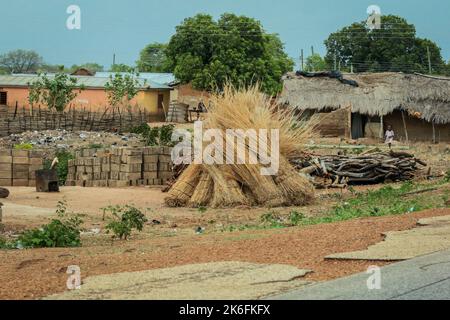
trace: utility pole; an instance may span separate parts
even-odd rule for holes
[[[314,53],[314,48],[315,47],[311,46],[311,52],[313,57],[314,55],[315,51]]]
[[[336,72],[337,68],[337,56],[335,51],[334,53],[334,69]]]
[[[301,70],[304,71],[304,52],[302,48],[301,51]]]
[[[428,60],[429,70],[429,74],[432,74],[431,56],[429,46],[427,46],[427,54]]]
[[[116,58],[115,52],[113,55],[113,60],[112,65],[114,66],[116,63],[115,64]]]

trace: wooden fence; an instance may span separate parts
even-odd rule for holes
[[[17,106],[11,107],[0,105],[0,136],[4,136],[27,131],[64,129],[70,131],[96,131],[125,132],[138,125],[149,122],[158,121],[162,121],[158,117],[150,114],[144,110],[138,109],[128,110],[113,108],[105,108],[99,111],[92,111],[87,109],[71,108],[63,112],[52,111],[47,109],[36,108],[32,110]]]

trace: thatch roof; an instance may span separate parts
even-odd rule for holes
[[[398,109],[404,110],[429,122],[450,123],[450,78],[438,77],[431,77],[419,74],[389,73],[377,73],[343,74],[344,79],[357,81],[358,87],[343,83],[337,79],[326,77],[307,77],[294,73],[290,73],[284,76],[284,88],[279,101],[301,110],[311,109],[320,111],[328,108],[335,109],[351,106],[353,111],[372,116],[389,114]]]

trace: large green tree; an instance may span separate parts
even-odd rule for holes
[[[381,29],[370,30],[367,26],[365,21],[355,23],[331,34],[325,42],[327,50],[326,60],[329,65],[349,69],[351,65],[358,72],[364,72],[368,71],[372,72],[395,71],[429,73],[428,54],[428,50],[430,53],[432,73],[442,73],[445,68],[445,63],[441,54],[441,50],[436,43],[430,40],[416,37],[416,29],[414,25],[409,23],[403,18],[393,15],[381,16]]]
[[[305,71],[312,72],[319,71],[323,71],[328,69],[328,65],[325,60],[326,59],[322,58],[320,54],[316,53],[315,53],[308,57],[307,56],[306,63],[304,69]]]
[[[191,82],[195,88],[209,90],[222,89],[227,82],[237,86],[259,83],[264,91],[270,94],[275,94],[282,89],[281,78],[284,73],[292,70],[294,64],[284,51],[283,45],[278,36],[273,34],[267,34],[264,30],[259,21],[251,18],[227,13],[222,15],[217,22],[209,15],[201,14],[185,19],[183,23],[176,28],[176,32],[172,37],[167,47],[166,52],[170,69],[174,70],[176,78],[184,83]]]
[[[9,73],[31,73],[36,72],[39,67],[43,64],[43,60],[41,56],[37,52],[30,50],[25,50],[20,49],[12,51],[5,54],[0,55],[0,68],[2,68]]]
[[[67,106],[78,94],[82,90],[84,90],[84,86],[77,85],[77,79],[66,74],[66,73],[61,72],[49,77],[45,74],[40,74],[35,81],[29,83],[29,95],[28,99],[31,106],[37,103],[42,103],[52,110],[62,112]]]
[[[136,62],[139,72],[172,72],[172,71],[169,65],[166,53],[167,44],[157,43],[151,43],[144,48],[140,53],[140,59]]]
[[[108,100],[111,106],[115,108],[118,107],[130,107],[130,102],[138,93],[140,84],[138,78],[139,74],[131,73],[127,74],[117,73],[115,75],[111,75],[109,80],[105,86],[105,91],[107,94]]]

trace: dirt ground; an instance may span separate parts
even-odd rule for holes
[[[325,224],[307,227],[256,231],[227,232],[198,235],[194,233],[178,235],[176,231],[158,236],[151,236],[113,243],[105,238],[101,241],[84,238],[84,247],[69,249],[65,248],[49,249],[40,249],[0,252],[0,299],[34,299],[64,291],[67,278],[66,270],[69,265],[80,265],[82,277],[130,271],[141,271],[150,269],[170,267],[195,263],[203,263],[221,261],[239,261],[243,262],[284,264],[314,271],[305,279],[316,281],[332,279],[363,271],[369,266],[375,264],[382,266],[385,262],[357,261],[327,261],[324,257],[334,253],[364,249],[382,240],[382,232],[411,229],[416,226],[418,219],[434,216],[450,215],[450,209],[439,209],[399,216],[362,219],[330,224]]]
[[[80,265],[82,278],[99,275],[130,271],[140,271],[198,263],[229,261],[272,264],[284,264],[314,271],[304,280],[319,281],[337,278],[366,270],[369,265],[383,265],[388,262],[325,260],[326,256],[337,253],[360,250],[383,240],[382,232],[407,230],[417,226],[417,221],[422,218],[450,215],[450,209],[431,210],[403,215],[360,219],[336,223],[282,229],[229,231],[227,227],[259,223],[261,215],[270,211],[284,215],[294,210],[309,216],[319,216],[351,193],[347,190],[322,190],[317,192],[315,204],[304,208],[259,208],[209,209],[205,211],[187,208],[169,208],[164,205],[164,195],[159,188],[147,187],[137,187],[121,189],[62,187],[60,193],[36,193],[34,188],[8,187],[11,193],[8,199],[3,199],[3,232],[12,233],[47,223],[54,215],[58,201],[66,200],[69,211],[84,214],[84,228],[88,231],[95,228],[102,230],[98,235],[82,234],[82,248],[67,248],[0,251],[0,299],[36,299],[66,290],[67,269],[71,265]],[[149,221],[142,233],[134,234],[129,241],[112,241],[110,235],[104,235],[103,206],[130,204],[144,210]],[[429,163],[436,176],[448,170],[450,161],[449,145],[437,145],[430,148],[425,144],[413,144],[409,151]],[[338,153],[335,149],[313,149],[315,153]],[[329,144],[340,142],[324,139],[313,143]],[[381,187],[377,186],[356,187],[357,191]],[[196,234],[197,227],[204,227],[204,233]],[[371,141],[361,141],[368,145]]]

